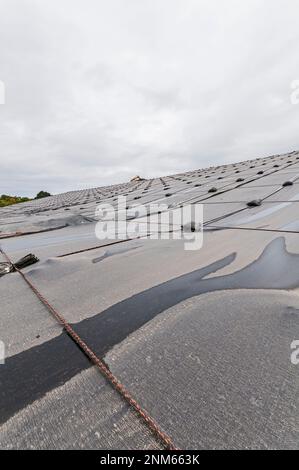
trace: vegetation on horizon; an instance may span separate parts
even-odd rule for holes
[[[3,193],[0,197],[0,207],[4,207],[10,205],[22,202],[26,202],[30,200],[29,198],[25,197],[12,196],[4,194]]]
[[[19,203],[23,202],[27,202],[33,199],[26,197],[14,196],[3,194],[0,197],[0,207],[5,207],[10,205]],[[40,191],[36,196],[34,199],[39,199],[45,197],[51,196],[51,194],[45,191]]]

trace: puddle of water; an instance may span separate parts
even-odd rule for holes
[[[164,283],[144,291],[116,304],[101,312],[74,325],[75,331],[83,338],[99,357],[103,357],[111,348],[122,341],[129,335],[159,314],[169,308],[189,298],[205,293],[219,290],[240,289],[291,289],[299,286],[299,255],[286,252],[285,238],[281,237],[272,241],[257,260],[241,270],[232,274],[205,279],[208,275],[216,272],[234,261],[236,254],[234,253],[203,268]],[[5,365],[1,367],[0,422],[3,422],[19,410],[41,397],[46,393],[64,383],[76,374],[90,366],[83,354],[77,350],[81,354],[74,354],[74,344],[63,334],[45,343],[7,359]]]

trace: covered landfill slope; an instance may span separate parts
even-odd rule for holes
[[[179,449],[299,449],[299,366],[291,362],[291,343],[299,338],[299,151],[149,180],[71,192],[0,209],[0,248],[14,261],[29,253],[34,253],[40,261],[22,271],[36,288],[63,317],[125,387],[136,401]],[[55,319],[17,271],[0,277],[0,339],[6,346],[6,361],[0,367],[0,449],[160,449],[165,445],[83,353]],[[183,240],[139,238],[121,243],[99,240],[95,236],[95,207],[104,202],[116,206],[118,195],[126,195],[129,207],[135,204],[167,203],[170,210],[198,202],[204,206],[203,248],[196,251],[185,251]]]

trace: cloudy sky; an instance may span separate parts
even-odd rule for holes
[[[125,181],[137,174],[147,177],[169,174],[191,169],[299,149],[299,105],[290,104],[291,83],[299,77],[299,4],[298,0],[28,0],[0,0],[0,79],[6,86],[6,103],[0,106],[0,192],[32,196],[41,188],[55,193]]]

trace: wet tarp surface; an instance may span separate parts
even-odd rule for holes
[[[291,343],[299,337],[299,154],[295,152],[223,166],[208,168],[177,175],[107,187],[72,192],[0,209],[0,246],[15,261],[32,252],[41,261],[22,270],[28,278],[96,353],[178,447],[185,449],[278,449],[298,448],[299,436],[298,367],[291,362]],[[161,448],[161,444],[144,423],[94,367],[29,288],[19,274],[15,272],[0,277],[0,339],[5,344],[6,360],[0,367],[0,448],[77,448],[114,449]],[[97,204],[108,203],[117,211],[118,195],[126,195],[128,205],[145,204],[148,210],[151,203],[167,204],[166,213],[190,204],[203,203],[204,219],[203,247],[196,251],[185,251],[183,240],[141,238],[117,244],[118,236],[105,241],[96,238]],[[158,234],[164,228],[159,221],[150,229]],[[253,200],[261,200],[261,205],[249,208],[247,204]],[[147,217],[138,216],[139,223],[146,223]],[[181,230],[174,224],[172,231]]]

